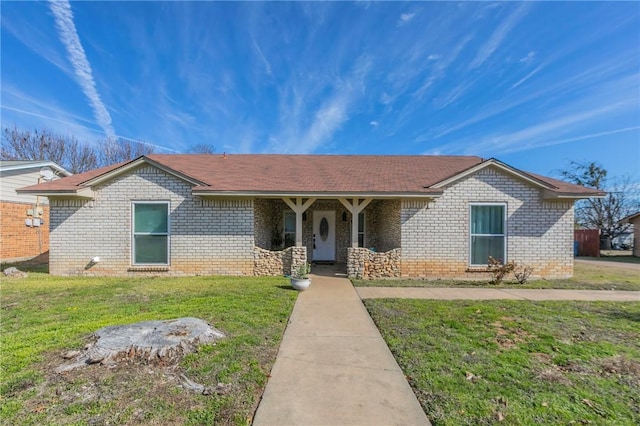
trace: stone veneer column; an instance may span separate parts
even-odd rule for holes
[[[307,263],[307,249],[305,246],[299,247],[295,246],[290,248],[292,257],[291,262],[291,274],[295,273],[299,268],[302,265]]]

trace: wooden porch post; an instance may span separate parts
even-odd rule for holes
[[[358,247],[358,229],[359,213],[363,211],[370,203],[374,199],[370,198],[366,198],[361,201],[357,198],[352,199],[352,202],[345,198],[339,198],[339,200],[352,215],[351,247],[355,248]]]
[[[296,214],[296,235],[295,239],[297,247],[302,247],[302,214],[315,202],[316,198],[308,198],[303,204],[302,197],[296,197],[295,202],[290,198],[283,198],[283,200]]]

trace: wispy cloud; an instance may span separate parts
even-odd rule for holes
[[[523,2],[504,20],[500,24],[492,34],[487,41],[479,50],[476,56],[470,65],[470,69],[474,69],[482,65],[499,47],[508,34],[525,15],[529,8],[528,3]]]
[[[324,80],[320,82],[305,78],[293,82],[282,97],[280,116],[281,127],[278,133],[269,137],[269,151],[289,153],[310,153],[316,151],[319,147],[327,148],[333,143],[332,139],[335,134],[351,116],[350,110],[363,95],[365,88],[364,81],[371,67],[371,60],[363,55],[356,60],[351,70],[344,77],[339,77],[332,84],[330,93],[322,97],[322,101],[317,106],[310,106],[307,101],[310,95],[318,96],[325,89]]]
[[[613,104],[582,111],[546,121],[514,132],[486,137],[479,143],[467,146],[466,153],[497,152],[512,152],[542,146],[555,135],[562,133],[567,133],[571,131],[573,126],[607,116],[609,114],[626,106],[625,104]]]
[[[543,67],[544,66],[540,65],[517,82],[512,85],[511,88],[512,89],[517,87],[533,76],[540,71]]]
[[[270,76],[272,76],[272,70],[271,66],[269,62],[265,56],[262,50],[258,44],[255,40],[256,39],[252,39],[253,45],[259,57],[264,64],[266,73]]]
[[[399,18],[397,24],[397,26],[401,26],[404,25],[412,20],[416,15],[415,11],[414,13],[402,13]]]
[[[50,8],[54,15],[60,38],[67,50],[68,56],[73,66],[75,72],[76,80],[81,87],[88,99],[94,112],[94,116],[98,124],[103,130],[108,137],[115,137],[115,132],[111,123],[111,118],[97,91],[93,76],[92,70],[80,41],[74,22],[70,5],[67,0],[58,1],[54,0],[50,0]]]
[[[599,137],[606,136],[640,130],[640,126],[630,127],[617,129],[601,132],[586,134],[574,137],[567,138],[555,140],[550,140],[550,141],[541,143],[536,145],[536,147],[540,147],[557,145],[579,141],[591,139]]]

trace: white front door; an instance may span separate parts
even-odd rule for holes
[[[313,214],[313,261],[335,261],[336,244],[335,225],[335,211],[315,211]]]

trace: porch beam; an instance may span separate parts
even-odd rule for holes
[[[293,199],[285,197],[281,199],[296,213],[296,236],[295,238],[297,247],[302,247],[302,215],[316,200],[316,198],[309,198],[304,203],[302,197],[297,197],[294,203]]]
[[[360,198],[355,198],[350,201],[345,198],[339,198],[339,200],[352,215],[351,243],[351,247],[355,248],[358,247],[358,237],[359,219],[358,215],[373,201],[373,198],[364,198],[361,203]]]

